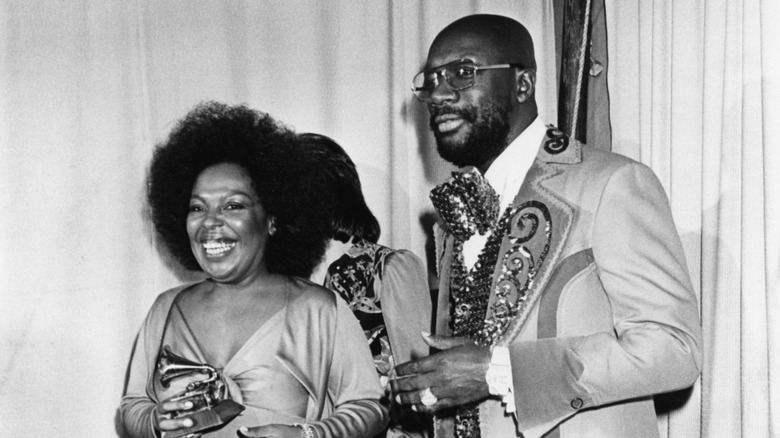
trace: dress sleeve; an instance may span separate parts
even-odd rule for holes
[[[421,337],[421,331],[431,332],[431,300],[426,271],[422,262],[413,252],[405,250],[398,250],[387,256],[381,278],[377,278],[375,286],[381,294],[382,311],[395,363],[398,364],[428,356],[430,350]]]
[[[389,420],[388,411],[381,399],[383,394],[363,332],[353,314],[342,300],[336,300],[337,312],[337,323],[332,362],[328,382],[328,395],[333,402],[334,410],[332,414],[323,420],[309,423],[315,429],[317,438],[358,437],[373,437],[383,431]]]
[[[509,344],[517,410],[518,428],[527,438],[540,436],[578,410],[685,388],[695,382],[701,368],[701,334],[697,300],[690,281],[683,252],[664,191],[652,171],[637,162],[618,168],[606,184],[594,219],[591,238],[596,269],[611,307],[613,332],[601,332],[583,336],[546,339]]]
[[[154,367],[162,330],[173,295],[169,293],[160,295],[154,303],[141,327],[134,344],[126,377],[125,389],[118,411],[119,429],[122,437],[131,438],[154,438],[158,436],[152,426],[152,412],[158,402],[147,391],[147,384]]]

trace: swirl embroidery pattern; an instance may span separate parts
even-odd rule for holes
[[[569,144],[569,139],[567,135],[552,125],[549,125],[546,133],[547,139],[544,145],[544,150],[551,155],[556,155],[565,151]]]
[[[452,290],[453,317],[452,322],[453,335],[467,337],[483,345],[493,346],[504,333],[527,297],[527,293],[532,286],[535,276],[548,254],[552,233],[552,220],[548,209],[542,202],[530,201],[516,207],[508,207],[487,241],[473,269],[467,270],[464,265],[462,253],[463,241],[456,236],[452,264],[453,279]],[[455,409],[455,434],[457,438],[480,437],[480,423],[478,405],[468,405]],[[491,290],[494,268],[499,262],[499,254],[502,240],[506,234],[510,242],[510,248],[500,261],[500,272],[492,292],[496,299],[491,301]]]
[[[519,312],[520,306],[524,303],[533,284],[537,273],[541,267],[549,251],[552,235],[552,222],[549,210],[542,202],[530,201],[521,205],[513,219],[508,237],[511,247],[504,255],[500,263],[501,269],[494,288],[495,301],[489,306],[481,337],[484,343],[494,346]]]

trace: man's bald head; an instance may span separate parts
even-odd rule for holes
[[[468,37],[483,41],[486,47],[491,47],[497,57],[505,59],[498,59],[493,62],[517,62],[522,64],[527,68],[536,68],[536,64],[532,37],[526,28],[520,23],[515,20],[504,16],[484,14],[477,14],[464,17],[455,21],[442,30],[436,37],[431,46],[431,51],[442,43],[451,39]]]
[[[439,153],[443,158],[461,167],[468,165],[477,166],[483,173],[492,162],[537,116],[535,97],[535,60],[531,36],[521,24],[510,18],[493,15],[473,15],[459,19],[442,30],[431,45],[424,72],[430,78],[430,94],[425,101],[430,115],[429,123],[436,139]],[[467,85],[452,85],[452,77],[463,74],[459,80]],[[473,69],[458,69],[459,63],[474,65]]]

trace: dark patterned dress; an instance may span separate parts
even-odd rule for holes
[[[421,338],[420,331],[431,331],[431,303],[426,271],[421,260],[410,251],[393,249],[365,241],[358,241],[329,266],[324,285],[344,299],[360,323],[370,347],[381,383],[389,391],[388,375],[395,365],[428,355],[428,347]],[[390,426],[386,437],[423,437],[426,425],[415,424],[407,425],[407,419],[394,418],[398,421]],[[418,418],[411,423],[420,423]]]

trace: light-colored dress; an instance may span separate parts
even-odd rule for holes
[[[264,323],[232,357],[221,371],[233,400],[244,405],[246,410],[223,428],[207,433],[204,437],[235,437],[239,426],[251,427],[274,423],[310,423],[315,429],[318,437],[372,437],[382,430],[387,421],[387,410],[379,403],[383,393],[373,369],[371,358],[357,323],[347,307],[325,289],[298,278],[290,278],[287,305]],[[172,352],[194,362],[205,363],[205,358],[193,334],[175,302],[178,295],[187,291],[188,287],[180,287],[161,294],[152,307],[139,333],[129,371],[127,387],[119,409],[124,436],[135,437],[155,437],[151,424],[151,412],[157,402],[182,391],[186,381],[173,381],[168,389],[160,385],[156,367],[157,357],[162,346],[167,345]]]

